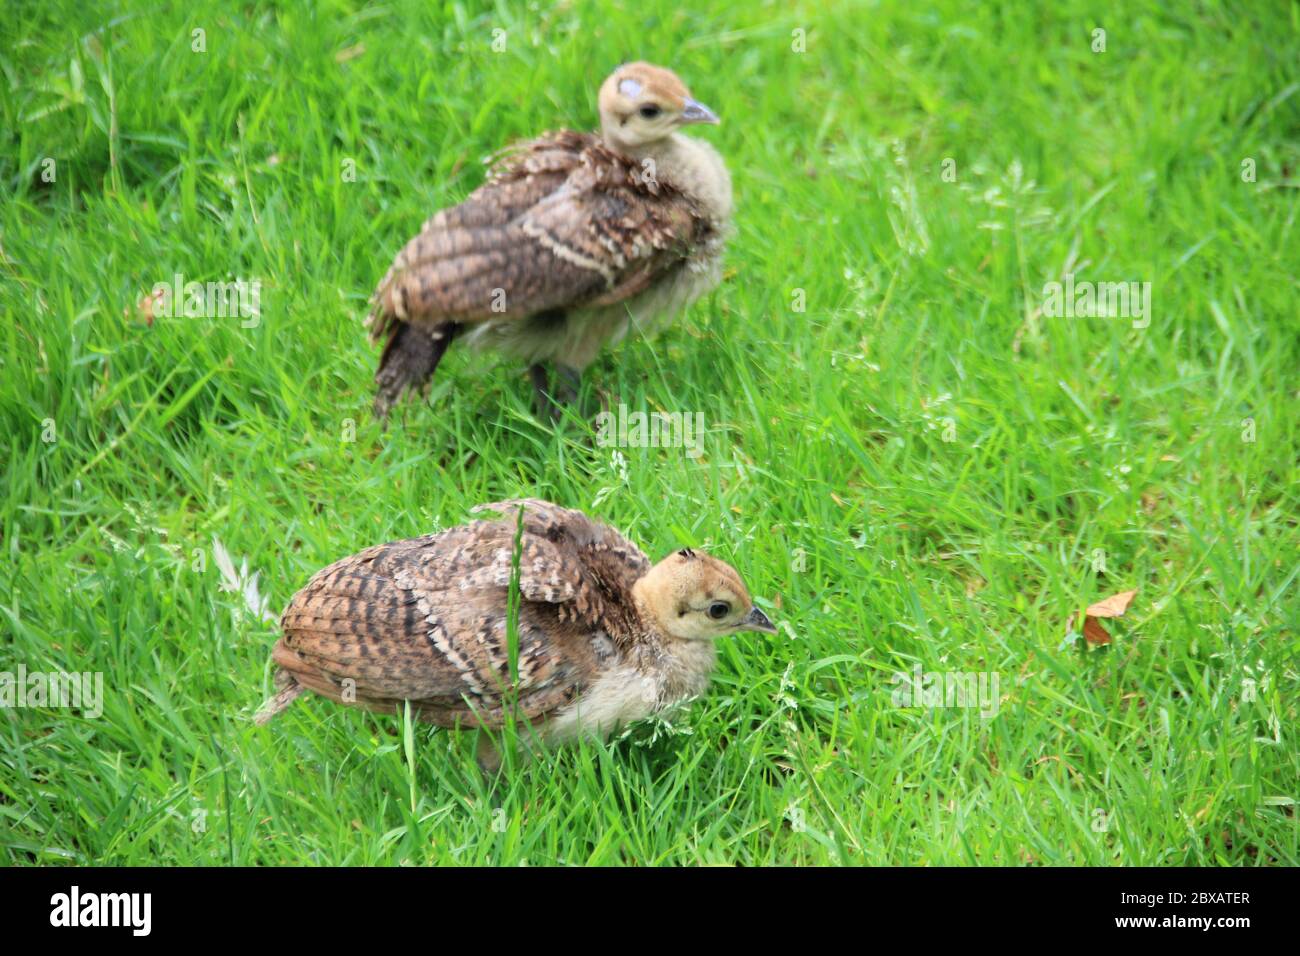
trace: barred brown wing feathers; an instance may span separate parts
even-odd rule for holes
[[[574,595],[559,608],[562,616],[608,632],[616,642],[626,643],[635,625],[630,617],[632,585],[650,568],[650,561],[638,547],[612,527],[592,520],[581,512],[535,499],[514,499],[477,506],[475,512],[491,511],[503,516],[502,525],[514,528],[520,507],[524,509],[524,542],[548,542],[554,550],[550,560],[562,568]],[[521,560],[521,572],[529,563]]]
[[[631,159],[613,151],[591,135],[562,131],[517,147],[500,158],[488,182],[461,205],[436,214],[401,252],[376,292],[370,320],[373,335],[392,334],[391,317],[423,325],[524,317],[549,310],[573,308],[597,300],[606,305],[638,292],[681,259],[697,240],[701,221],[681,194],[655,181]]]
[[[506,599],[512,568],[513,523],[479,521],[435,536],[378,546],[322,569],[291,602],[282,619],[284,633],[273,658],[300,683],[330,697],[381,710],[409,698],[424,719],[444,724],[500,721],[506,699],[517,699],[518,715],[531,720],[574,698],[598,667],[587,638],[592,625],[586,620],[599,599],[574,556],[566,553],[564,543],[526,535],[523,544],[517,683],[511,679]]]

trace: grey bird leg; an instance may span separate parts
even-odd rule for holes
[[[421,388],[432,377],[442,358],[460,329],[458,324],[449,322],[440,324],[432,332],[416,328],[406,323],[401,323],[390,337],[384,349],[376,375],[377,393],[374,404],[374,412],[380,419],[386,419],[389,411],[405,390]]]
[[[540,363],[536,363],[529,366],[529,374],[533,386],[535,407],[538,414],[553,421],[558,420],[559,410],[550,397],[549,378],[546,368]]]
[[[558,380],[555,390],[555,397],[557,402],[563,405],[572,405],[577,402],[581,379],[581,370],[557,362],[556,369]]]
[[[576,402],[581,380],[581,372],[569,366],[556,363],[556,380],[553,387],[545,365],[535,363],[529,367],[530,378],[534,389],[536,407],[539,414],[549,418],[553,422],[559,421],[562,416],[563,408]]]

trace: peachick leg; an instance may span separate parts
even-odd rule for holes
[[[535,394],[535,402],[538,413],[556,423],[562,417],[563,407],[576,403],[581,380],[581,372],[573,367],[557,363],[555,380],[553,385],[546,369],[541,363],[530,365],[529,371]]]
[[[395,325],[384,348],[376,374],[377,392],[374,404],[374,414],[385,420],[391,408],[405,390],[422,388],[433,375],[460,328],[456,323],[442,323],[431,331],[402,322]]]
[[[581,383],[581,370],[557,362],[556,368],[558,381],[554,392],[556,401],[561,405],[573,405],[577,400]]]
[[[557,410],[550,396],[549,378],[546,368],[540,363],[535,363],[529,367],[529,374],[533,386],[535,407],[539,415],[554,420],[557,416]]]

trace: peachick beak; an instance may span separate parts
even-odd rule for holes
[[[692,124],[699,123],[715,125],[720,124],[720,118],[709,108],[703,104],[688,97],[685,101],[685,107],[681,114],[681,123],[686,124]]]
[[[777,633],[777,629],[773,622],[755,605],[741,621],[739,627],[745,630],[759,631],[766,633]]]

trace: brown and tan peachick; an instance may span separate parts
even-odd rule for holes
[[[631,329],[649,334],[720,281],[723,248],[733,209],[731,180],[719,153],[709,144],[678,132],[684,125],[720,122],[671,71],[639,61],[618,67],[599,91],[600,133],[561,130],[514,146],[497,158],[486,183],[459,205],[437,212],[401,251],[374,294],[367,321],[373,338],[385,342],[376,377],[376,412],[384,416],[403,391],[428,382],[449,345],[459,336],[474,346],[494,348],[527,361],[540,406],[552,415],[575,395],[580,375],[606,342],[617,341]],[[560,379],[553,388],[543,362],[554,363]]]
[[[527,729],[519,739],[554,745],[585,735],[603,739],[619,727],[700,694],[708,684],[718,638],[744,630],[774,632],[773,623],[753,603],[742,579],[730,566],[697,550],[679,550],[653,566],[639,549],[618,532],[576,511],[532,499],[480,506],[497,515],[436,534],[370,548],[322,569],[295,595],[280,620],[283,635],[273,649],[277,691],[255,718],[264,724],[306,690],[373,710],[395,713],[406,700],[420,719],[440,726],[500,730],[510,713]],[[511,664],[509,631],[511,582],[518,575],[516,677]],[[493,735],[483,735],[478,758],[486,770],[500,764]]]

